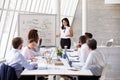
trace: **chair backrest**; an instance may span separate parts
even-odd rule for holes
[[[17,78],[16,73],[14,68],[3,63],[2,65],[1,63],[0,70],[0,80],[17,80]]]
[[[105,80],[105,77],[107,72],[110,67],[111,66],[107,63],[106,63],[103,70],[101,75],[100,80]]]
[[[111,39],[107,41],[106,46],[110,47],[111,45],[112,47],[114,39]]]

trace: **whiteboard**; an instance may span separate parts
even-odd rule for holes
[[[24,44],[24,46],[27,45],[28,40],[27,38],[28,34],[31,29],[37,29],[38,31],[39,37],[42,38],[42,42],[41,46],[56,46],[56,42],[55,38],[56,40],[55,36],[56,32],[55,33],[56,29],[56,15],[50,14],[19,14],[18,19],[18,35],[23,38],[24,42],[23,46]]]

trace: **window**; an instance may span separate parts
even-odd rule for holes
[[[11,42],[13,38],[14,37],[18,35],[18,15],[21,13],[28,13],[26,14],[33,13],[39,13],[52,14],[53,12],[52,13],[52,8],[51,6],[53,5],[51,1],[53,0],[0,0],[0,58],[4,58],[7,51],[8,52],[12,47]],[[64,16],[65,17],[69,18],[70,22],[71,24],[74,17],[75,11],[77,6],[78,0],[61,0],[61,20]]]

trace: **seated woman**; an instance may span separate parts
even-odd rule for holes
[[[85,63],[89,53],[88,47],[86,43],[86,37],[84,36],[80,36],[79,41],[79,45],[82,46],[78,49],[79,59],[81,63]]]
[[[71,65],[80,67],[79,66],[83,66],[86,61],[89,53],[88,47],[86,43],[86,37],[83,35],[79,37],[79,45],[82,47],[78,48],[77,54],[78,53],[79,57],[78,59],[79,59],[80,62],[80,64],[79,63],[74,63]],[[81,64],[81,65],[80,65]]]
[[[105,63],[105,59],[103,55],[103,54],[100,53],[97,49],[97,43],[95,39],[89,39],[87,42],[88,47],[90,52],[87,59],[85,65],[81,68],[84,69],[89,69],[93,74],[93,76],[80,76],[79,75],[78,80],[99,80],[100,77],[102,73]]]
[[[33,49],[35,52],[39,52],[42,41],[42,39],[40,37],[39,39],[38,30],[34,29],[31,29],[28,34],[28,40],[33,39],[34,39],[37,44]]]
[[[86,38],[86,40],[91,39],[93,37],[92,33],[85,32],[85,35],[84,35]],[[82,46],[78,43],[75,48],[75,51],[79,51],[77,50]]]
[[[35,60],[36,61],[35,57],[39,55],[38,53],[33,50],[37,44],[35,40],[33,39],[31,39],[28,41],[28,45],[22,50],[22,55],[28,60],[34,61]]]

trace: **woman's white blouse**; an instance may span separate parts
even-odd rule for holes
[[[66,28],[64,29],[60,28],[60,34],[61,32],[60,38],[66,39],[71,37],[67,37],[66,35],[70,35],[70,27],[66,26]]]
[[[81,48],[78,49],[78,52],[80,59],[79,59],[81,63],[85,63],[87,59],[89,52],[88,47],[86,43],[85,43],[83,44],[82,44]]]
[[[27,46],[22,50],[22,55],[28,60],[31,58],[35,58],[33,57],[38,56],[38,53],[31,49],[30,50]]]

